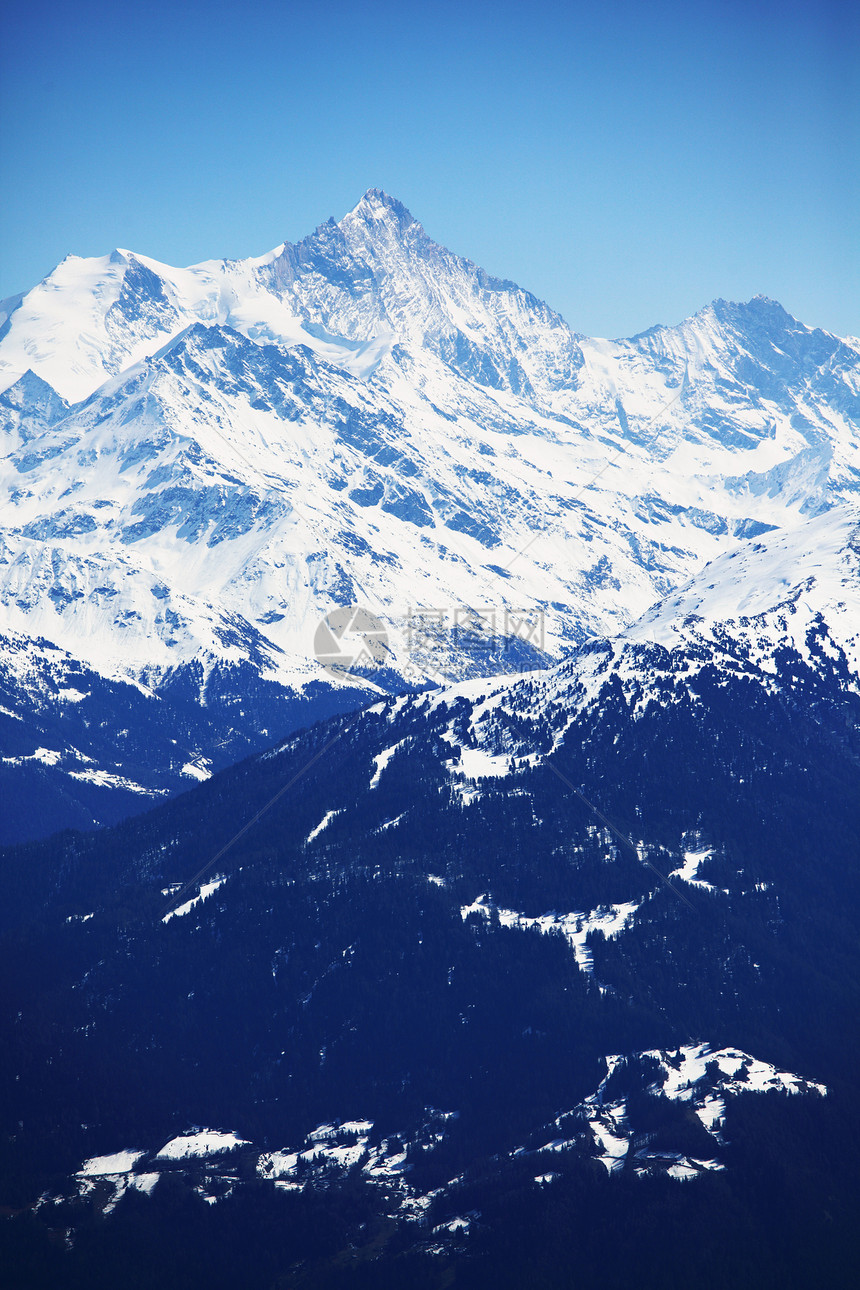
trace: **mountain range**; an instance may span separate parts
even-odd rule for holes
[[[724,553],[614,639],[590,639],[546,671],[457,682],[329,718],[116,828],[23,845],[0,854],[0,962],[8,990],[3,1012],[4,1201],[15,1217],[2,1233],[9,1268],[43,1267],[45,1284],[107,1286],[131,1275],[172,1285],[398,1286],[569,1285],[572,1252],[582,1285],[624,1285],[633,1259],[642,1285],[681,1284],[695,1259],[701,1286],[848,1284],[856,1256],[857,1028],[860,742],[860,510],[842,506]]]
[[[800,1290],[852,1284],[857,1267],[860,837],[860,343],[803,326],[770,299],[714,303],[686,322],[618,341],[582,337],[541,301],[435,244],[400,203],[372,188],[349,215],[263,257],[176,269],[126,251],[63,262],[41,285],[0,305],[0,980],[0,1266],[9,1288],[229,1290],[499,1290],[686,1286]]]
[[[0,434],[2,438],[0,581],[2,782],[16,806],[3,821],[6,842],[118,820],[319,718],[360,707],[376,695],[549,666],[587,639],[616,635],[710,560],[856,498],[860,476],[860,350],[857,343],[806,327],[763,296],[741,305],[717,301],[690,320],[618,342],[581,337],[543,302],[437,245],[399,202],[372,188],[350,214],[260,258],[175,269],[124,250],[93,260],[70,256],[37,287],[0,305]],[[384,635],[384,650],[365,667],[329,666],[319,658],[319,623],[351,605],[372,615]]]

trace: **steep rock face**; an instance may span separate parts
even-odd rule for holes
[[[37,437],[61,418],[68,409],[68,404],[54,391],[50,385],[28,369],[16,382],[0,394],[0,443],[4,457],[31,439]]]
[[[286,247],[261,273],[289,300],[297,303],[305,323],[358,343],[386,337],[414,350],[429,350],[468,380],[536,401],[544,391],[573,388],[584,359],[566,322],[544,304],[513,283],[497,279],[433,242],[404,206],[375,188],[338,224],[330,220],[299,245]]]

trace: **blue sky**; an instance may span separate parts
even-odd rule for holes
[[[136,13],[112,0],[7,0],[0,39],[0,297],[30,287],[67,253],[97,255],[121,245],[172,263],[259,254],[348,211],[368,186],[380,186],[403,201],[436,240],[546,299],[581,332],[616,336],[679,320],[718,296],[741,300],[763,291],[805,321],[841,333],[860,334],[860,18],[844,0],[653,3],[445,3],[213,1],[151,0]]]

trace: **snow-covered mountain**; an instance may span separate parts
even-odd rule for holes
[[[721,688],[743,682],[781,693],[789,672],[800,697],[837,682],[829,702],[860,696],[860,508],[838,507],[787,532],[774,531],[716,559],[615,638],[590,640],[555,667],[525,678],[500,677],[491,682],[472,681],[413,700],[416,710],[451,712],[441,737],[451,744],[450,771],[468,797],[478,791],[482,781],[507,774],[515,763],[541,764],[583,716],[598,721],[619,702],[632,718],[642,717],[650,708],[695,703],[703,683]]]
[[[587,340],[533,296],[437,246],[399,202],[374,189],[343,219],[262,257],[176,269],[125,251],[86,261],[70,256],[37,288],[0,306],[0,497],[0,627],[20,639],[47,640],[109,685],[143,686],[158,701],[176,693],[204,708],[214,736],[194,750],[201,764],[226,765],[221,726],[242,730],[231,751],[257,749],[294,723],[382,692],[546,665],[588,637],[615,634],[712,558],[775,527],[788,528],[856,494],[860,480],[860,353],[855,344],[800,325],[772,301],[717,302],[686,322],[623,341]],[[315,658],[316,632],[325,614],[355,603],[379,618],[387,637],[383,664],[361,674],[334,675]],[[107,742],[87,753],[101,777],[104,811],[82,806],[74,818],[116,819],[108,777],[152,788]],[[257,737],[236,696],[252,687],[266,691],[282,714]],[[80,769],[72,740],[50,749],[52,791],[67,796]],[[29,724],[33,708],[23,677],[16,701],[12,668],[19,651],[6,662],[11,708]],[[34,724],[31,741],[13,755],[32,758],[44,744]]]
[[[363,1250],[393,1285],[423,1260],[465,1261],[482,1249],[494,1271],[483,1284],[527,1283],[536,1223],[569,1285],[570,1258],[605,1271],[607,1214],[618,1254],[612,1281],[623,1286],[646,1233],[657,1227],[655,1265],[687,1278],[689,1257],[667,1246],[658,1222],[671,1213],[680,1230],[746,1242],[736,1284],[763,1283],[774,1269],[791,1285],[792,1238],[807,1247],[814,1269],[854,1231],[857,1029],[860,743],[860,510],[843,505],[722,554],[614,639],[586,641],[545,672],[474,679],[381,700],[308,729],[114,829],[5,850],[0,865],[0,967],[9,979],[0,1030],[9,1058],[0,1076],[12,1204],[31,1209],[79,1275],[123,1246],[122,1233],[177,1231],[171,1251],[192,1249],[212,1210],[228,1231],[264,1233],[324,1231],[325,1241],[293,1255],[284,1284],[337,1285],[342,1261]],[[66,688],[83,687],[67,663]]]

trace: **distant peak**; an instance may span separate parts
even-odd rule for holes
[[[10,406],[19,407],[25,406],[25,401],[32,400],[44,401],[45,399],[54,400],[65,407],[67,403],[47,381],[29,368],[12,384],[0,394],[0,401]]]
[[[364,194],[358,206],[382,207],[400,212],[406,209],[399,201],[378,187],[370,187]]]
[[[394,219],[404,226],[416,222],[410,211],[400,202],[380,188],[372,187],[366,191],[356,206],[345,218],[353,217],[368,220],[389,220]]]
[[[732,314],[746,313],[775,315],[781,318],[790,318],[791,316],[778,301],[760,293],[755,295],[749,301],[729,301],[719,298],[713,302],[710,308],[717,314]]]

